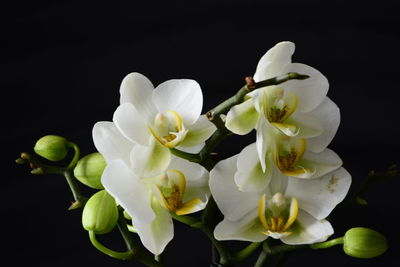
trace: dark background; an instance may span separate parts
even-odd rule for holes
[[[345,167],[353,176],[352,191],[356,190],[370,169],[382,171],[391,164],[399,162],[399,101],[398,70],[400,42],[399,31],[399,7],[394,2],[386,1],[360,2],[346,1],[329,4],[322,1],[203,1],[199,3],[181,2],[113,1],[103,2],[43,1],[37,2],[3,1],[1,10],[1,77],[0,82],[3,116],[3,167],[0,198],[1,238],[0,266],[142,266],[132,262],[121,262],[103,255],[93,248],[81,226],[80,211],[67,211],[72,198],[63,177],[30,175],[28,167],[15,165],[14,160],[23,151],[31,152],[37,139],[46,134],[59,134],[79,144],[83,155],[94,151],[91,135],[92,126],[97,121],[110,120],[119,102],[119,85],[125,75],[133,71],[145,74],[155,85],[172,78],[190,78],[199,81],[204,93],[204,112],[234,93],[244,82],[243,78],[253,74],[259,58],[278,41],[289,40],[296,43],[294,61],[308,64],[318,69],[328,77],[330,84],[329,96],[341,109],[342,121],[338,133],[330,146],[343,158]],[[336,232],[334,236],[341,236],[349,228],[357,226],[371,227],[387,235],[390,245],[389,251],[381,257],[370,260],[361,260],[348,257],[337,247],[318,252],[309,250],[294,253],[287,265],[331,266],[394,266],[399,252],[398,191],[400,187],[399,176],[387,181],[376,183],[367,194],[368,206],[335,211],[332,223]],[[176,238],[167,246],[165,260],[172,266],[207,266],[210,257],[208,239],[200,233],[176,222]],[[221,158],[238,153],[245,144],[254,140],[252,136],[244,138],[231,137],[218,148]],[[124,249],[122,241],[116,235],[103,241],[115,249]]]

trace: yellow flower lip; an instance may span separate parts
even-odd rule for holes
[[[192,213],[199,210],[203,203],[200,198],[194,198],[184,203],[183,200],[186,188],[186,179],[183,173],[174,169],[172,169],[167,171],[165,175],[159,177],[158,184],[153,184],[153,191],[163,207],[172,212],[178,215],[183,215],[187,214]]]
[[[274,206],[276,203],[272,200],[269,209],[267,207],[266,195],[264,193],[259,200],[258,209],[258,216],[261,223],[265,229],[262,233],[276,238],[280,236],[286,236],[292,233],[288,230],[293,223],[295,222],[298,215],[298,202],[296,198],[292,198],[289,206],[284,208],[283,210]],[[283,196],[283,205],[285,205],[285,199]],[[280,193],[276,193],[273,198],[277,195],[280,194],[284,196]],[[279,208],[282,205],[282,204],[279,204]]]
[[[168,110],[165,115],[158,113],[156,116],[153,124],[148,126],[150,132],[153,137],[160,143],[165,146],[169,148],[173,148],[179,145],[185,138],[189,130],[184,128],[183,121],[179,114],[177,112],[172,110]]]
[[[305,139],[299,138],[292,138],[287,148],[282,144],[278,145],[278,143],[275,148],[274,159],[276,165],[281,171],[283,173],[289,176],[303,176],[313,172],[308,168],[306,168],[300,165],[299,162],[304,154],[306,149],[306,143]]]
[[[282,123],[289,118],[292,113],[296,110],[298,103],[298,97],[293,92],[289,92],[285,94],[284,89],[280,87],[271,87],[267,89],[265,96],[265,114],[268,119],[270,123]]]

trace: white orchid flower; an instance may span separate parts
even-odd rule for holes
[[[257,89],[247,95],[244,102],[231,108],[226,117],[226,127],[231,131],[237,134],[242,135],[249,133],[253,128],[257,130],[257,149],[263,171],[266,167],[265,159],[269,145],[270,134],[274,132],[271,127],[284,135],[307,139],[307,147],[310,151],[318,153],[324,150],[331,141],[336,133],[340,122],[340,112],[336,105],[326,96],[329,86],[327,79],[317,70],[304,64],[291,62],[291,57],[294,52],[295,47],[292,42],[281,42],[268,51],[259,61],[253,81],[257,82],[291,72],[309,75],[307,80],[290,80],[278,86],[270,86]]]
[[[155,88],[151,82],[144,75],[137,73],[131,73],[123,79],[120,89],[121,96],[120,101],[121,105],[117,109],[114,114],[113,120],[116,126],[126,138],[142,146],[136,154],[141,153],[142,157],[133,159],[133,164],[143,166],[143,161],[147,162],[147,165],[141,168],[142,173],[136,173],[140,176],[152,176],[164,169],[170,163],[171,155],[169,148],[177,148],[188,152],[197,153],[204,145],[204,141],[208,139],[215,130],[215,126],[203,115],[201,116],[203,101],[203,96],[199,85],[196,81],[187,79],[175,80],[169,80],[159,85]]]
[[[219,208],[224,216],[224,220],[217,225],[214,232],[216,239],[221,240],[238,240],[260,242],[269,237],[278,239],[287,244],[308,244],[325,241],[333,232],[331,224],[325,219],[337,204],[343,200],[349,189],[351,182],[351,176],[344,168],[340,168],[315,179],[298,179],[290,177],[278,172],[273,176],[268,186],[263,191],[255,192],[244,192],[238,189],[234,179],[241,156],[236,155],[218,163],[211,171],[209,184],[211,192]]]
[[[325,175],[337,169],[342,165],[342,161],[338,155],[333,151],[326,148],[322,152],[316,153],[306,150],[306,141],[300,138],[280,136],[282,137],[271,141],[272,151],[267,153],[266,162],[267,165],[265,173],[263,170],[257,154],[257,144],[253,143],[247,146],[238,154],[238,158],[234,180],[239,190],[252,192],[265,190],[273,177],[279,177],[288,176],[306,179],[314,179]]]
[[[101,181],[104,187],[128,213],[132,218],[132,222],[143,244],[148,250],[157,255],[161,253],[173,237],[173,225],[170,212],[179,215],[193,213],[204,208],[209,197],[208,180],[208,171],[201,166],[177,157],[173,157],[165,169],[150,177],[143,178],[137,175],[133,170],[140,167],[137,162],[142,162],[147,166],[140,153],[143,148],[123,136],[113,122],[97,122],[93,129],[93,139],[96,147],[106,160],[107,164],[102,176]],[[141,161],[134,160],[141,157]]]

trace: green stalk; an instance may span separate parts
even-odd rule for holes
[[[101,244],[96,238],[96,236],[94,232],[93,231],[89,231],[89,236],[90,240],[94,247],[103,253],[111,257],[122,260],[126,260],[132,258],[132,251],[121,252],[117,252],[110,249]]]

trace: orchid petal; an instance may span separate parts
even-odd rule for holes
[[[172,218],[168,211],[158,203],[158,201],[153,198],[151,206],[155,214],[155,219],[151,222],[146,223],[139,220],[136,220],[135,216],[132,216],[134,225],[140,238],[143,245],[151,252],[156,255],[161,254],[164,250],[166,246],[172,239],[174,234]]]
[[[254,80],[257,82],[287,73],[282,70],[291,63],[291,58],[293,54],[295,49],[295,45],[291,42],[285,41],[286,42],[281,42],[277,44],[272,48],[263,56],[261,58],[257,66],[256,71],[254,75]]]
[[[126,164],[121,160],[116,159],[108,162],[101,179],[102,184],[109,194],[113,196],[120,205],[138,222],[149,223],[155,219],[155,215],[151,207],[150,198],[151,200],[150,190],[148,189],[146,184],[136,177]]]
[[[265,189],[269,182],[271,178],[271,166],[266,166],[268,167],[266,173],[263,172],[259,159],[257,152],[256,143],[253,143],[244,148],[240,153],[237,160],[237,171],[234,176],[235,182],[239,190],[249,192],[261,191]]]
[[[314,153],[306,150],[303,156],[297,164],[307,169],[312,170],[312,175],[307,177],[303,177],[294,175],[290,175],[295,177],[304,178],[316,178],[322,176],[339,168],[343,163],[339,156],[333,151],[329,149],[326,149],[319,153]]]
[[[113,122],[98,122],[94,125],[92,133],[94,144],[96,148],[103,156],[107,163],[114,159],[128,159],[131,151],[133,148],[134,144],[124,137],[118,130]],[[127,160],[126,164],[130,164]]]
[[[318,220],[306,212],[300,209],[295,223],[290,227],[288,231],[292,232],[291,234],[281,238],[281,241],[286,244],[292,245],[307,244],[311,244],[325,241],[328,237],[334,233],[333,229],[331,225],[328,221],[324,220]]]
[[[202,114],[194,124],[187,127],[188,131],[186,135],[184,140],[179,144],[179,146],[186,147],[191,147],[196,146],[203,143],[215,132],[216,128],[214,124],[208,120],[206,116]]]
[[[256,242],[260,242],[265,240],[268,237],[262,233],[264,228],[259,219],[257,209],[253,209],[255,210],[250,211],[247,215],[242,217],[238,220],[232,221],[225,217],[225,219],[217,225],[214,231],[214,235],[217,240],[236,240]]]
[[[299,202],[300,207],[314,217],[319,220],[326,218],[338,203],[340,203],[345,197],[350,187],[351,181],[351,176],[344,168],[340,168],[337,170],[327,174],[319,178],[313,179],[302,180],[294,178],[289,178],[289,182],[287,187],[286,196],[295,197]]]
[[[168,148],[162,145],[157,141],[153,138],[151,138],[149,146],[147,147],[139,145],[135,146],[132,151],[130,159],[131,159],[132,168],[137,175],[142,178],[147,177],[151,177],[157,175],[166,170],[170,163],[171,159],[171,153]]]
[[[290,80],[282,84],[286,92],[294,92],[298,97],[298,110],[302,112],[307,112],[311,111],[321,104],[324,100],[328,91],[329,87],[328,81],[324,75],[317,70],[307,65],[299,63],[293,63],[286,66],[283,70],[282,74],[292,72],[296,72],[302,74],[309,75],[310,77],[304,80]]]
[[[336,133],[338,129],[340,122],[340,111],[336,104],[331,100],[327,97],[325,97],[325,100],[316,108],[309,113],[318,119],[321,124],[323,129],[323,133],[321,135],[311,138],[307,140],[308,144],[308,149],[314,152],[320,152],[326,148],[332,140]]]
[[[196,198],[200,199],[205,203],[206,203],[210,194],[208,184],[209,172],[205,168],[200,165],[174,156],[168,168],[170,169],[174,169],[178,170],[184,174],[186,179],[186,186],[185,193],[183,198],[183,202],[191,201],[190,200]]]
[[[150,134],[147,124],[144,117],[138,112],[132,104],[128,103],[123,103],[125,104],[120,105],[114,113],[113,120],[116,126],[125,137],[130,140],[136,143],[143,145],[148,145]]]
[[[170,110],[177,112],[181,117],[186,128],[196,122],[199,117],[201,113],[203,102],[203,97],[201,89],[199,85],[196,81],[187,79],[183,79],[179,80],[175,79],[173,80],[169,80],[159,85],[153,92],[153,100],[159,111],[159,112],[164,113]]]
[[[234,176],[237,169],[237,163],[238,155],[233,156],[217,163],[210,173],[210,179],[209,183],[211,192],[219,208],[226,218],[233,221],[238,220],[251,210],[258,205],[259,195],[252,192],[245,192],[239,191],[234,181]]]
[[[146,121],[153,119],[156,114],[156,108],[153,102],[152,97],[154,87],[150,80],[142,74],[134,72],[127,75],[123,80],[120,87],[120,104],[131,103],[135,108],[141,116],[143,116]]]
[[[225,125],[228,129],[236,134],[243,135],[248,134],[251,130],[255,128],[260,115],[255,108],[253,101],[250,99],[238,105],[233,106],[229,111],[227,115]]]

